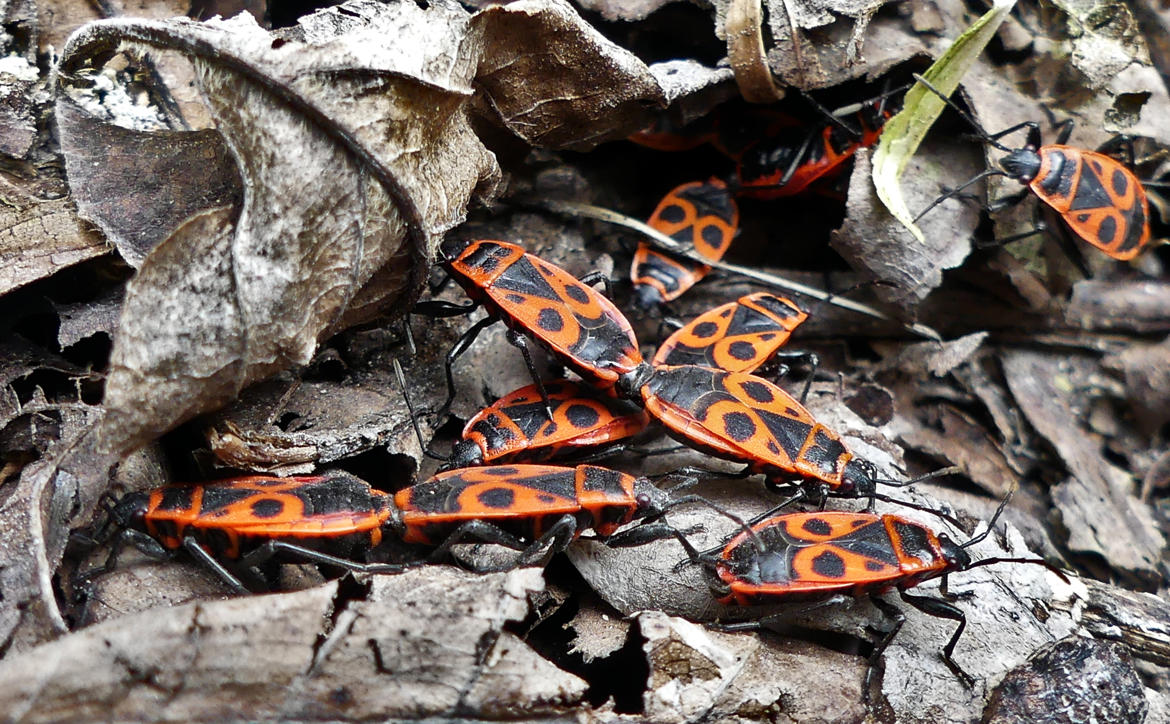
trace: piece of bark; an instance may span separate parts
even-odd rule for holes
[[[1146,720],[1147,708],[1142,683],[1129,658],[1119,646],[1079,636],[1071,636],[1037,651],[1025,664],[1008,673],[996,688],[982,719],[986,724],[1028,724],[1039,721],[1054,724],[1071,724],[1090,721],[1109,721],[1121,724],[1141,724]]]
[[[1099,581],[1086,580],[1088,595],[1082,618],[1085,628],[1096,637],[1121,643],[1135,656],[1163,667],[1170,666],[1170,605],[1163,596],[1131,591]]]
[[[1087,389],[1097,368],[1094,362],[1082,357],[1019,350],[1004,352],[1004,371],[1009,387],[1032,426],[1053,445],[1073,477],[1053,489],[1052,496],[1068,538],[1067,545],[1073,551],[1099,554],[1113,568],[1147,586],[1161,580],[1159,561],[1166,542],[1150,517],[1149,511],[1132,493],[1133,482],[1130,476],[1107,461],[1080,421],[1078,391]]]
[[[103,239],[84,224],[79,217],[72,201],[67,198],[47,199],[32,199],[8,184],[8,193],[2,193],[6,202],[0,210],[0,295],[49,276],[68,266],[109,253],[109,247]]]
[[[1118,330],[1145,333],[1170,331],[1170,283],[1157,280],[1140,280],[1127,282],[1099,281],[1089,279],[1076,283],[1065,313],[1066,322],[1075,327],[1098,330]]]
[[[644,641],[643,647],[651,670],[644,697],[645,717],[660,722],[729,721],[854,721],[863,718],[866,710],[861,697],[861,684],[865,669],[865,660],[803,642],[744,634],[719,633],[656,611],[639,614],[636,619]]]
[[[480,577],[446,567],[429,567],[394,576],[377,576],[357,585],[332,583],[296,593],[244,597],[156,609],[110,620],[0,661],[0,706],[10,718],[33,722],[102,718],[143,721],[213,720],[246,716],[264,719],[372,719],[437,717],[512,718],[554,714],[579,702],[586,691],[584,682],[551,666],[503,627],[528,611],[526,593],[543,587],[539,571],[529,569]]]

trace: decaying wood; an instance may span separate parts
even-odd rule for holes
[[[155,18],[77,26],[96,13],[72,0],[10,3],[0,11],[0,718],[10,720],[1147,721],[1170,719],[1170,611],[1166,604],[1166,341],[1170,323],[1164,251],[1120,265],[1084,247],[1089,277],[1048,237],[990,251],[971,243],[1029,227],[1032,202],[989,217],[976,201],[951,199],[922,219],[926,244],[918,244],[874,199],[864,150],[850,178],[840,178],[842,199],[746,202],[732,262],[832,291],[889,313],[889,321],[801,298],[813,316],[792,338],[819,354],[821,365],[807,404],[852,450],[896,482],[955,463],[963,474],[884,492],[959,520],[878,502],[959,541],[983,530],[1000,497],[1016,491],[995,532],[972,548],[974,558],[1037,558],[1070,569],[1067,582],[1039,565],[1000,565],[954,574],[948,583],[969,623],[954,652],[957,662],[976,679],[966,689],[939,657],[956,626],[904,606],[907,624],[884,652],[871,702],[861,686],[876,637],[889,627],[868,599],[744,609],[716,603],[707,573],[672,539],[616,550],[587,536],[542,570],[483,575],[429,565],[395,576],[342,576],[324,567],[284,564],[273,577],[281,593],[233,598],[220,580],[187,560],[158,561],[126,548],[115,571],[98,572],[108,553],[104,496],[240,472],[300,474],[338,465],[391,492],[436,467],[416,443],[391,360],[403,363],[424,436],[440,454],[480,405],[532,381],[502,325],[491,326],[454,366],[457,394],[452,421],[433,418],[447,392],[442,357],[480,312],[450,319],[402,317],[429,280],[435,297],[467,300],[429,267],[441,238],[505,238],[578,275],[597,269],[619,281],[638,236],[608,225],[546,213],[538,201],[577,202],[644,219],[667,188],[731,172],[734,164],[707,149],[662,155],[619,140],[662,116],[679,124],[700,120],[740,92],[723,57],[730,3],[351,1],[270,30],[277,3],[199,2],[199,13],[249,6],[250,15],[200,22],[160,17],[187,11],[186,4],[139,4]],[[1156,37],[1151,66],[1142,34],[1166,25],[1166,13],[1146,2],[1130,5],[1022,4],[959,95],[974,117],[992,131],[1026,120],[1078,121],[1072,143],[1094,147],[1118,130],[1140,135],[1143,179],[1165,170],[1156,153],[1170,145],[1164,38]],[[851,103],[919,70],[976,16],[970,5],[766,0],[756,70],[818,96]],[[918,208],[1003,155],[962,137],[969,129],[945,116],[903,180]],[[629,312],[647,357],[666,331],[662,317],[685,319],[759,287],[718,273],[661,311]],[[742,517],[759,514],[779,500],[757,477],[706,480],[687,489]],[[624,455],[600,463],[637,474],[667,474],[685,464],[734,473],[742,466],[695,453]],[[667,520],[701,548],[719,545],[738,525],[701,505],[670,510]],[[781,613],[771,631],[722,633],[706,624]],[[462,545],[457,561],[512,561],[515,553],[494,546]],[[943,332],[943,342],[921,342],[905,333],[914,320]],[[564,371],[540,350],[537,371],[551,379]],[[135,14],[134,3],[103,3],[102,13]],[[994,180],[991,199],[1017,190],[1018,184]],[[805,366],[780,383],[798,391]],[[785,110],[812,111],[792,92]],[[866,501],[830,501],[832,508],[861,509]]]

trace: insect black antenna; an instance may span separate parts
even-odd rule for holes
[[[1012,150],[1000,143],[986,132],[978,122],[967,112],[962,109],[951,99],[936,88],[920,74],[913,74],[914,79],[940,98],[966,121],[983,142],[1008,153]]]
[[[425,456],[438,461],[449,462],[449,458],[434,453],[424,441],[418,422],[416,413],[408,391],[404,374],[401,366],[397,358],[392,358],[392,365],[396,378],[401,389],[411,422],[421,449]]]
[[[982,180],[992,176],[1005,176],[1009,175],[1005,171],[998,169],[989,169],[977,175],[955,188],[938,197],[931,203],[914,217],[913,221],[916,223],[931,210],[944,201],[957,195],[970,186]]]
[[[976,544],[987,538],[993,530],[996,523],[1014,494],[1015,489],[1011,489],[999,504],[988,523],[986,530],[962,544],[958,547],[966,548]]]
[[[875,479],[874,482],[891,487],[906,487],[921,482],[932,479],[962,472],[960,467],[956,466],[950,466],[904,481],[900,481],[888,479]]]
[[[856,138],[861,136],[861,131],[853,127],[844,121],[842,117],[852,112],[855,105],[859,111],[863,104],[855,104],[842,109],[835,111],[830,110],[818,101],[810,94],[802,89],[797,89],[806,102],[810,105],[827,120],[853,137]]]
[[[1071,583],[1068,575],[1060,568],[1042,559],[1036,558],[990,558],[977,561],[966,566],[963,570],[969,570],[973,568],[992,565],[1002,563],[1017,563],[1041,565],[1062,579],[1066,584]]]
[[[936,508],[894,498],[876,493],[872,497],[881,501],[931,514],[947,522],[956,527],[961,527],[959,521],[954,517]]]

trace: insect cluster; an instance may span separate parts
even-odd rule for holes
[[[803,359],[815,369],[816,357],[784,348],[809,314],[798,303],[768,292],[753,293],[709,310],[673,331],[647,361],[628,319],[608,297],[590,285],[599,278],[577,278],[509,241],[477,239],[444,244],[441,263],[470,299],[468,305],[434,300],[419,303],[415,314],[452,317],[483,308],[488,316],[468,327],[446,357],[447,398],[436,418],[444,419],[457,391],[451,366],[485,328],[499,320],[533,372],[533,384],[507,394],[470,417],[449,454],[438,474],[389,495],[340,470],[299,478],[250,477],[164,488],[123,498],[109,511],[123,538],[160,557],[183,550],[203,561],[240,593],[264,586],[262,565],[277,556],[359,572],[388,573],[444,559],[461,542],[492,542],[520,552],[506,566],[540,565],[587,531],[614,547],[676,539],[692,564],[702,566],[721,602],[732,605],[825,600],[837,595],[867,596],[895,623],[874,645],[869,673],[902,624],[902,612],[879,595],[892,590],[923,612],[958,622],[941,655],[957,678],[971,680],[952,658],[966,619],[945,588],[948,574],[1002,561],[1046,564],[1037,559],[973,559],[967,549],[991,533],[1004,504],[981,533],[962,543],[902,516],[873,513],[873,500],[898,501],[887,492],[917,481],[889,480],[804,407],[808,386],[795,396],[760,372],[769,361]],[[649,225],[713,262],[723,256],[740,226],[736,197],[772,198],[816,191],[833,193],[833,183],[856,150],[876,142],[889,115],[889,92],[814,126],[767,110],[712,116],[683,132],[650,128],[630,140],[664,151],[710,145],[734,162],[731,178],[686,183],[670,191],[651,215]],[[1148,201],[1142,184],[1127,164],[1106,153],[1066,146],[1067,127],[1055,145],[1042,145],[1034,122],[983,138],[1009,152],[994,173],[1009,176],[1057,214],[1067,232],[1118,260],[1132,259],[1150,240]],[[743,465],[743,476],[762,474],[772,509],[748,522],[697,495],[590,463],[601,456],[639,450],[634,442],[655,426],[688,448]],[[643,242],[632,257],[633,305],[646,311],[675,299],[710,271],[705,265]],[[682,505],[704,505],[734,522],[738,532],[716,549],[701,552],[666,517]],[[529,352],[535,343],[575,375],[575,379],[542,380]],[[388,563],[371,555],[388,539],[418,552]],[[866,499],[870,508],[856,513],[825,509],[831,498]],[[1012,150],[998,140],[1023,127],[1029,132],[1024,147]],[[938,597],[908,593],[922,581],[942,578]],[[682,482],[704,473],[686,468],[672,474]],[[727,628],[755,628],[771,622],[765,617]],[[820,506],[820,510],[792,512],[797,502]],[[117,545],[106,566],[116,564]]]

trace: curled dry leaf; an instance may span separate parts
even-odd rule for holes
[[[664,108],[669,100],[647,66],[630,52],[614,44],[585,22],[565,0],[521,0],[485,9],[472,19],[473,37],[483,46],[483,54],[476,78],[503,125],[532,145],[554,148],[588,149],[606,140],[621,138],[649,124],[652,110]]]
[[[308,363],[318,340],[338,329],[349,304],[377,280],[376,296],[384,304],[407,304],[416,291],[437,236],[463,219],[467,202],[497,174],[494,159],[472,133],[465,114],[477,48],[461,41],[469,15],[451,3],[432,3],[427,11],[410,2],[389,5],[360,1],[312,15],[282,37],[266,33],[246,13],[228,21],[108,21],[88,25],[72,37],[61,58],[62,78],[69,78],[89,59],[124,42],[184,52],[195,61],[211,111],[240,172],[244,196],[240,206],[206,210],[189,218],[149,253],[129,286],[110,365],[100,436],[102,450],[130,450],[185,419],[231,400],[244,385],[290,365]],[[387,34],[403,42],[385,45]]]
[[[527,593],[544,588],[539,571],[532,569],[478,576],[447,567],[429,567],[394,576],[380,576],[358,584],[331,583],[296,593],[249,597],[157,608],[91,627],[0,661],[0,706],[10,718],[31,721],[106,718],[141,721],[216,720],[247,716],[266,719],[364,719],[450,717],[474,711],[486,717],[550,715],[581,700],[586,689],[584,682],[551,666],[515,636],[502,630],[507,622],[522,619],[528,610]]]
[[[81,217],[95,224],[131,266],[138,268],[149,253],[194,214],[212,208],[238,205],[242,197],[241,178],[224,138],[218,131],[141,131],[121,127],[94,116],[66,94],[57,100],[56,116],[72,194]]]

